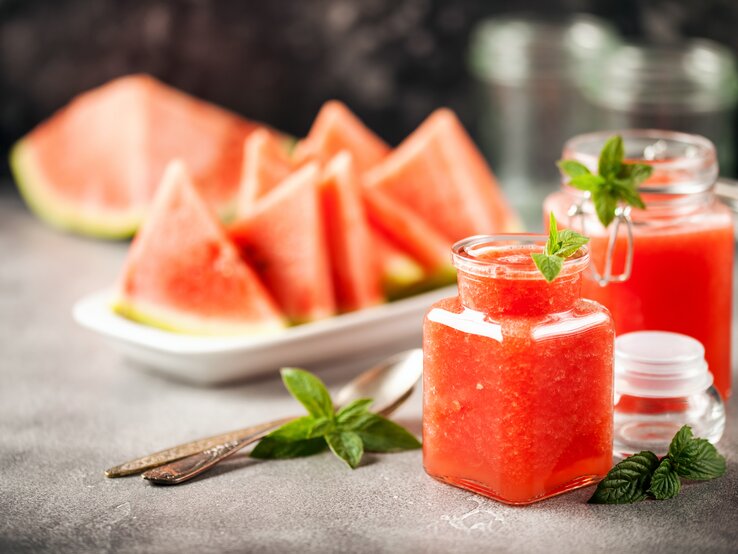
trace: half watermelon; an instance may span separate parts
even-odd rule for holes
[[[60,228],[97,237],[121,238],[133,235],[153,197],[166,165],[173,159],[182,159],[189,169],[203,198],[222,216],[233,215],[238,186],[244,140],[258,125],[223,109],[190,96],[145,75],[134,75],[117,79],[77,97],[73,101],[16,143],[11,153],[11,165],[17,183],[28,205],[43,219]]]
[[[150,325],[177,332],[204,335],[235,335],[273,332],[285,327],[284,318],[256,275],[241,258],[219,222],[200,197],[181,162],[172,162],[167,169],[148,216],[132,243],[122,274],[114,310],[125,317]]]

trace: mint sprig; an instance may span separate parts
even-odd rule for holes
[[[533,253],[531,256],[536,266],[543,275],[547,282],[552,282],[558,275],[562,269],[564,260],[572,256],[583,246],[589,241],[589,238],[575,232],[567,229],[559,231],[557,222],[552,211],[550,215],[549,236],[544,249],[543,253]]]
[[[370,412],[371,399],[357,399],[335,412],[329,392],[321,380],[307,371],[293,368],[283,368],[281,372],[282,379],[289,392],[305,407],[309,414],[285,424],[262,439],[252,451],[250,456],[263,459],[282,459],[314,455],[329,449],[352,469],[358,466],[365,452],[392,452],[420,448],[421,444],[414,436],[401,426],[377,414]]]
[[[650,497],[659,500],[669,499],[678,495],[681,489],[680,477],[693,480],[708,480],[722,476],[726,469],[725,459],[710,442],[704,439],[694,438],[690,427],[685,425],[676,434],[670,444],[669,453],[660,460],[653,452],[644,451],[626,458],[614,466],[607,475],[598,485],[588,503],[599,504],[622,504],[638,502]]]
[[[592,174],[586,166],[574,160],[559,160],[557,164],[561,171],[570,178],[569,184],[573,187],[590,193],[598,219],[606,227],[613,221],[619,202],[642,209],[646,207],[638,191],[638,186],[651,176],[653,168],[647,164],[624,162],[624,147],[622,137],[616,134],[606,142],[601,151],[598,163],[598,174]]]

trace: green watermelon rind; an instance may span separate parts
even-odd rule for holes
[[[457,277],[456,270],[452,265],[448,264],[438,268],[426,276],[421,280],[416,280],[411,282],[401,283],[397,281],[392,282],[384,281],[384,291],[389,301],[395,301],[427,292],[447,286],[456,283]]]
[[[41,219],[56,228],[93,237],[118,240],[130,238],[136,231],[143,216],[139,211],[126,213],[104,212],[91,216],[75,208],[70,202],[61,199],[53,193],[53,187],[49,185],[34,158],[33,147],[25,139],[19,141],[12,147],[9,158],[10,166],[20,193],[29,208]]]
[[[120,297],[114,300],[110,307],[114,313],[132,321],[151,327],[178,334],[197,336],[261,336],[282,331],[288,326],[285,320],[276,318],[272,320],[250,323],[240,322],[218,318],[198,317],[193,314],[170,309],[135,303]]]

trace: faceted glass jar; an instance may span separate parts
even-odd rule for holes
[[[712,385],[713,377],[704,358],[705,350],[700,342],[683,334],[660,331],[640,331],[621,335],[615,340],[615,399],[613,452],[616,456],[625,457],[643,450],[651,450],[660,457],[667,453],[672,438],[683,425],[690,425],[695,436],[714,443],[721,439],[725,426],[725,408],[718,392]]]
[[[626,207],[606,230],[596,217],[589,194],[570,187],[565,179],[560,190],[550,195],[544,203],[544,218],[552,211],[561,225],[581,232],[592,238],[589,244],[592,261],[583,284],[583,297],[598,301],[609,309],[613,317],[618,335],[641,330],[663,330],[685,334],[699,340],[705,347],[707,360],[715,379],[715,387],[727,399],[731,389],[731,320],[734,241],[731,210],[716,199],[714,191],[718,170],[714,146],[704,137],[657,130],[628,130],[619,132],[624,139],[626,160],[651,164],[654,169],[651,178],[641,185],[640,191],[647,208],[643,210]],[[599,152],[613,131],[576,136],[565,145],[563,158],[577,160],[596,172]]]
[[[458,273],[459,296],[438,301],[426,314],[423,336],[424,369],[423,430],[423,456],[425,471],[436,479],[511,504],[526,504],[598,481],[610,470],[612,459],[613,373],[614,328],[608,311],[598,303],[580,298],[582,274],[590,259],[585,247],[565,262],[562,271],[552,283],[547,283],[534,265],[530,253],[542,251],[546,236],[509,235],[472,237],[454,245],[453,257]]]

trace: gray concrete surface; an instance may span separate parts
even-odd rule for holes
[[[728,458],[728,475],[716,481],[686,486],[678,498],[664,502],[646,502],[629,506],[591,506],[584,503],[593,489],[584,489],[524,508],[508,507],[433,481],[422,472],[420,452],[371,456],[353,473],[328,455],[292,461],[258,462],[241,455],[205,477],[179,487],[157,488],[135,478],[107,480],[101,470],[122,460],[179,442],[294,412],[298,406],[287,397],[276,377],[227,387],[205,389],[169,381],[129,366],[96,336],[75,326],[69,312],[74,300],[115,280],[127,245],[81,239],[52,231],[31,217],[12,192],[0,196],[0,508],[0,552],[106,552],[568,552],[738,552],[738,394],[730,401],[728,431],[718,447]],[[417,393],[398,414],[399,421],[419,432],[420,399]],[[351,375],[348,369],[334,368],[321,374],[333,387]]]

